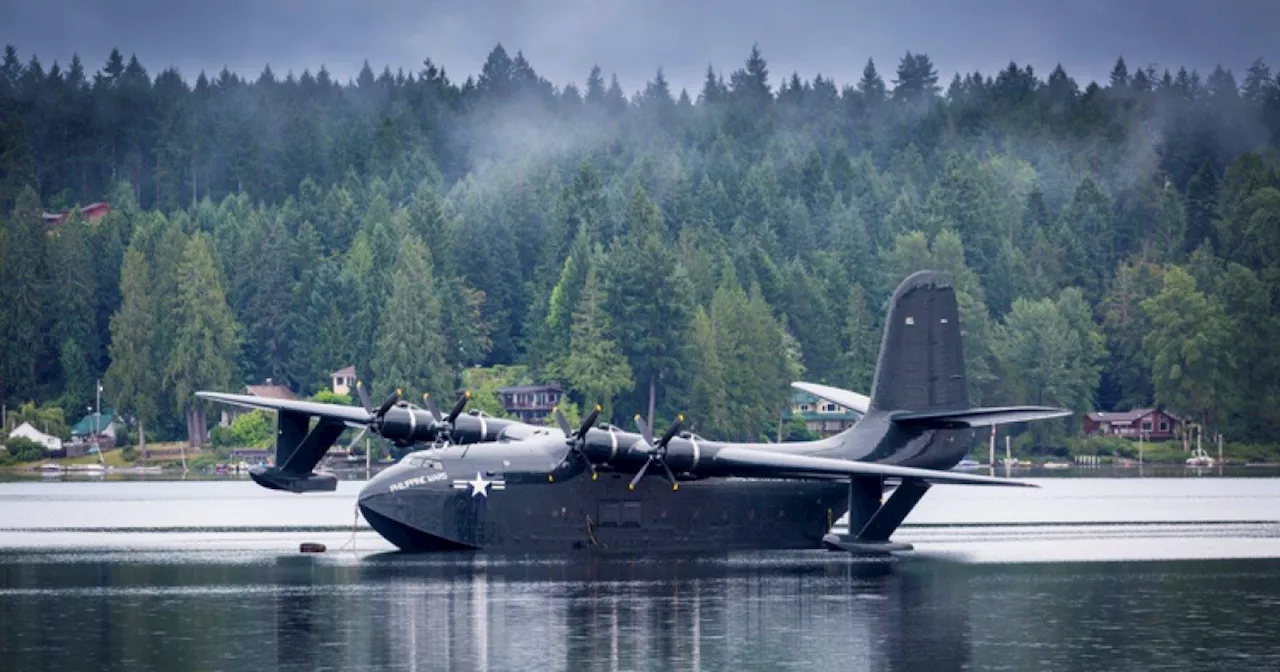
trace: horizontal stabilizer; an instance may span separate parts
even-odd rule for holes
[[[902,428],[923,430],[930,429],[948,429],[967,428],[1041,420],[1065,417],[1072,414],[1071,410],[1058,408],[1033,406],[1017,406],[1011,407],[977,408],[949,411],[903,412],[893,413],[890,417],[891,422]]]
[[[804,391],[864,415],[868,412],[870,404],[870,397],[846,390],[825,385],[798,381],[791,384],[793,388]]]
[[[945,484],[1039,487],[1033,484],[1002,478],[957,472],[917,468],[878,463],[782,453],[747,448],[725,447],[717,451],[713,459],[717,465],[725,466],[742,473],[753,473],[777,477],[785,475],[875,476],[919,479],[930,483]]]

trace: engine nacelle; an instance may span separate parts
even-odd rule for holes
[[[415,442],[422,442],[429,443],[435,440],[437,429],[434,418],[427,410],[402,406],[396,406],[387,410],[381,421],[378,433],[384,438],[399,444],[407,444]]]

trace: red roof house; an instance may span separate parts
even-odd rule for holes
[[[1112,436],[1134,439],[1143,438],[1154,441],[1174,439],[1174,429],[1182,419],[1161,409],[1153,408],[1140,408],[1122,412],[1099,412],[1089,413],[1084,417],[1083,424],[1084,432],[1089,435]]]
[[[98,220],[107,215],[110,211],[110,207],[108,203],[104,202],[97,202],[84,207],[79,210],[80,217],[86,221],[93,222]],[[42,219],[46,225],[56,225],[62,223],[70,213],[70,209],[65,209],[58,213],[42,213]]]

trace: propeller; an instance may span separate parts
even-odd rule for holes
[[[361,381],[357,381],[355,386],[360,403],[369,415],[369,420],[348,446],[348,451],[369,432],[403,447],[430,438],[438,444],[449,440],[457,418],[462,412],[471,396],[469,391],[463,394],[455,404],[448,415],[442,417],[432,398],[428,395],[423,396],[428,409],[423,409],[413,404],[400,401],[404,390],[398,389],[384,400],[378,407],[374,408],[367,390]],[[393,409],[398,409],[397,413],[389,413]]]
[[[557,423],[566,437],[566,443],[570,449],[561,460],[560,465],[567,463],[571,458],[575,456],[585,462],[586,467],[591,473],[593,481],[599,477],[594,465],[585,453],[587,433],[594,425],[602,409],[600,405],[596,405],[592,411],[584,420],[576,431],[572,430],[567,420],[558,407],[552,408]],[[554,481],[553,475],[549,473],[549,481]]]
[[[462,412],[471,396],[470,390],[466,390],[459,398],[447,416],[442,416],[439,409],[434,400],[428,393],[423,393],[424,402],[437,427],[437,443],[440,443],[442,438],[446,444],[451,438],[451,433],[456,419]]]
[[[643,438],[644,445],[641,449],[647,453],[647,460],[629,483],[628,490],[634,490],[635,486],[645,474],[650,465],[656,462],[662,467],[674,490],[679,490],[679,484],[670,468],[666,462],[667,448],[670,441],[678,432],[684,419],[682,415],[678,415],[676,420],[667,430],[659,441],[654,442],[651,426],[638,413],[634,418]]]
[[[356,381],[357,395],[363,407],[371,416],[370,422],[364,426],[346,446],[346,452],[350,452],[367,433],[373,428],[375,434],[380,434],[383,419],[387,411],[394,406],[399,399],[401,393],[400,389],[388,397],[376,411],[372,407],[369,395],[361,381]]]

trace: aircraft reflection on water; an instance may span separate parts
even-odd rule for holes
[[[634,417],[639,433],[596,423],[599,406],[575,429],[556,411],[559,429],[463,413],[465,396],[445,415],[426,397],[426,409],[401,401],[397,392],[374,409],[363,386],[356,384],[364,408],[201,391],[196,396],[218,402],[274,410],[278,418],[275,467],[251,470],[251,478],[264,487],[298,493],[334,490],[337,477],[312,470],[349,426],[402,445],[428,447],[373,477],[359,497],[360,512],[376,531],[403,551],[567,552],[706,551],[824,548],[880,555],[910,548],[889,538],[933,484],[1032,486],[1018,481],[951,470],[966,454],[973,428],[1062,417],[1068,410],[1034,406],[974,408],[969,405],[957,300],[953,285],[937,272],[921,271],[906,278],[892,295],[870,396],[807,382],[795,386],[863,414],[846,432],[815,441],[771,444],[727,443],[680,432],[682,417],[658,437],[649,421]],[[831,533],[832,522],[848,514],[849,534]]]
[[[582,563],[462,561],[420,562],[421,557],[395,553],[371,557],[350,570],[352,581],[375,586],[380,597],[356,618],[370,618],[363,647],[347,640],[350,664],[366,668],[431,669],[776,669],[795,666],[799,651],[807,669],[966,669],[970,655],[966,583],[955,579],[965,569],[948,563],[838,560],[829,555],[750,557],[740,561],[686,557],[655,562],[640,560],[593,560]],[[334,644],[350,636],[350,627],[333,617],[336,599],[332,591],[280,592],[276,598],[277,669],[309,669],[337,663],[331,656]],[[279,559],[281,577],[306,575],[308,563],[298,558]]]

